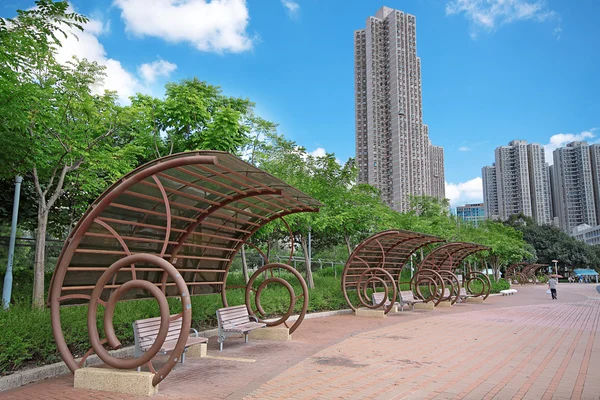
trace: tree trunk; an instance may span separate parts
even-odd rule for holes
[[[349,258],[352,253],[352,247],[350,241],[350,237],[345,232],[344,235],[344,239],[347,247],[348,253]]]
[[[303,250],[305,262],[306,270],[306,281],[308,288],[313,289],[314,289],[314,282],[312,274],[311,265],[311,261],[309,258],[307,240],[305,235],[304,234],[300,234],[301,244]]]
[[[44,296],[45,260],[45,250],[47,226],[49,210],[45,208],[40,204],[38,207],[38,212],[36,236],[36,246],[34,262],[34,274],[33,291],[32,306],[35,308],[44,308]]]
[[[245,249],[245,245],[242,245],[241,250],[242,270],[244,278],[246,285],[249,281],[249,277],[247,263]]]

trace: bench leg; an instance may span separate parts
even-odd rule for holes
[[[188,349],[184,349],[184,351],[181,355],[181,363],[184,364],[185,360],[185,351]]]
[[[221,341],[219,341],[219,351],[223,351],[223,342]]]
[[[246,343],[248,343],[248,336],[247,332],[244,336],[245,342]]]

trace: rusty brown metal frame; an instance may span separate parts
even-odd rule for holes
[[[426,271],[435,271],[439,274],[443,285],[441,290],[438,291],[439,295],[434,297],[434,302],[449,301],[452,305],[460,298],[460,282],[455,274],[456,270],[464,260],[470,255],[480,251],[488,250],[491,248],[479,244],[463,242],[452,242],[437,247],[427,254],[427,256],[420,262],[418,276],[425,276],[434,275]],[[487,275],[474,272],[465,274],[465,288],[469,291],[472,282],[476,280],[481,281],[483,286],[482,291],[476,296],[482,296],[484,299],[488,297],[491,290],[491,283]],[[420,285],[419,279],[413,280],[415,285]],[[445,289],[446,284],[449,290],[446,294]],[[428,284],[429,280],[424,283]]]
[[[537,283],[536,272],[539,270],[546,267],[547,269],[548,265],[547,264],[543,264],[535,263],[534,264],[530,264],[524,267],[521,272],[524,274],[527,279],[527,283],[530,279],[532,279],[532,283]]]
[[[51,311],[52,328],[58,350],[69,369],[73,372],[84,364],[76,362],[65,341],[60,320],[60,307],[63,302],[74,303],[88,302],[88,329],[92,348],[84,355],[85,359],[94,351],[106,364],[116,368],[135,368],[145,364],[155,373],[153,384],[158,384],[170,371],[182,354],[191,322],[191,296],[199,286],[208,288],[210,293],[220,293],[226,307],[225,283],[232,261],[241,247],[257,229],[274,220],[294,213],[319,211],[320,203],[289,185],[228,153],[213,151],[198,151],[167,156],[137,168],[110,187],[92,204],[73,230],[61,252],[52,278],[48,301]],[[110,356],[104,347],[119,348],[120,344],[111,325],[115,305],[133,290],[139,295],[154,297],[159,304],[161,323],[157,339],[151,349],[138,359],[122,360]],[[175,318],[183,318],[182,330],[174,350],[166,363],[156,372],[151,363],[165,339],[170,319],[166,297],[178,296],[181,300],[182,312]],[[303,298],[301,314],[290,330],[295,330],[302,321],[308,306],[308,291],[302,276],[285,264],[276,264],[277,268],[288,269],[299,281],[304,293],[296,295],[289,283],[280,278],[266,279],[257,290],[248,285],[247,292],[255,291],[258,311],[263,311],[260,302],[260,294],[267,284],[276,283],[290,289],[290,309],[277,323],[285,323],[298,300]],[[105,306],[104,321],[105,339],[100,339],[97,327],[97,305]]]
[[[384,309],[386,315],[390,311],[396,299],[397,291],[397,286],[400,280],[402,270],[410,256],[417,250],[429,244],[443,242],[441,238],[414,232],[402,230],[387,230],[375,234],[361,242],[354,250],[348,259],[342,273],[341,286],[344,297],[348,305],[354,310],[361,306],[369,308],[379,308],[384,304],[388,294],[392,294],[393,298],[389,298],[391,304]],[[366,297],[369,286],[374,290],[382,288],[386,296],[381,304],[374,304]],[[359,305],[353,304],[348,295],[348,290],[356,290]]]
[[[519,263],[514,263],[507,267],[505,272],[505,276],[511,278],[516,277],[517,273],[521,271],[526,266],[530,264],[527,262],[517,262]]]

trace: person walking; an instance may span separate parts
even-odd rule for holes
[[[548,288],[549,288],[551,293],[552,299],[557,299],[557,289],[556,291],[557,285],[557,280],[555,277],[551,277],[548,281]]]

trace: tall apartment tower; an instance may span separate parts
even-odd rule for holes
[[[485,219],[489,219],[494,220],[499,219],[498,192],[495,163],[491,166],[484,166],[482,169],[482,180],[484,204],[484,211]]]
[[[550,224],[552,221],[552,208],[550,182],[548,171],[548,165],[545,161],[545,151],[542,145],[533,143],[527,145],[527,151],[529,175],[530,193],[531,197],[532,215],[535,221],[540,225]]]
[[[444,183],[443,170],[443,153],[429,144],[428,127],[422,123],[422,97],[420,61],[416,49],[416,18],[399,10],[383,7],[374,16],[367,19],[365,28],[354,32],[355,57],[356,147],[356,158],[359,171],[359,183],[368,183],[380,189],[384,201],[397,211],[409,211],[409,195],[435,195],[443,199],[444,193],[440,188],[440,181]],[[432,155],[438,166],[435,172],[431,171]]]
[[[592,176],[593,188],[595,200],[595,208],[596,212],[597,224],[600,225],[600,144],[594,144],[590,146],[590,156],[592,172]]]
[[[502,146],[495,149],[495,161],[498,192],[499,215],[502,220],[506,220],[512,215],[523,213],[526,216],[533,217],[532,210],[529,180],[529,167],[527,153],[527,142],[523,140],[515,140],[510,142],[508,146]]]
[[[444,163],[444,157],[443,148],[440,146],[429,145],[430,167],[430,173],[431,191],[430,195],[439,199],[444,199],[445,197]]]
[[[531,217],[539,224],[548,224],[552,222],[550,184],[544,149],[540,144],[529,144],[523,140],[515,140],[510,142],[508,146],[502,146],[495,149],[495,163],[491,166],[482,167],[482,172],[486,218],[506,220],[512,215],[521,214]]]
[[[570,234],[575,227],[582,224],[593,226],[597,225],[597,218],[594,194],[593,174],[590,153],[590,147],[585,141],[576,141],[568,144],[564,147],[556,149],[553,153],[556,195],[555,195],[557,212],[561,229],[565,232]]]

